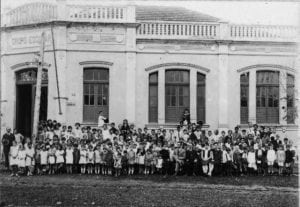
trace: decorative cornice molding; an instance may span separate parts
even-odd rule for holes
[[[249,70],[252,69],[262,68],[262,70],[267,68],[268,69],[286,70],[294,73],[296,72],[295,69],[285,66],[273,64],[255,64],[257,65],[252,65],[238,69],[237,68],[237,72],[244,72]]]
[[[187,67],[197,69],[207,73],[210,72],[210,69],[197,65],[188,63],[184,63],[176,62],[174,63],[167,63],[159,64],[152,66],[146,68],[145,71],[150,71],[156,69],[167,67]]]
[[[112,62],[104,61],[85,61],[78,63],[81,65],[102,65],[111,66],[114,64]]]
[[[38,63],[36,62],[22,62],[24,63],[19,63],[12,66],[11,67],[12,70],[19,69],[23,69],[31,67],[38,67]],[[45,63],[44,62],[43,67],[48,68],[52,65],[51,64]]]

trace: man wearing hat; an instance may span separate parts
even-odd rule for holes
[[[6,130],[6,132],[3,136],[2,138],[3,150],[4,155],[5,159],[5,166],[8,171],[9,168],[9,155],[10,147],[11,147],[14,140],[15,140],[15,136],[11,132],[11,128],[8,127]]]

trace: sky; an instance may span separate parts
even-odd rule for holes
[[[285,2],[283,1],[279,2],[243,1],[187,1],[154,1],[149,0],[145,1],[127,0],[112,0],[111,3],[119,4],[134,3],[140,5],[151,5],[174,6],[179,6],[214,16],[226,21],[234,23],[249,24],[278,25],[299,25],[300,9],[300,2]],[[1,10],[8,7],[13,8],[26,3],[37,2],[40,0],[1,0],[2,2],[2,6]],[[104,0],[67,0],[68,3],[73,4],[101,4]],[[40,1],[55,2],[57,0],[41,0]]]

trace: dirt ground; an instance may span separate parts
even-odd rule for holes
[[[9,177],[9,173],[1,173],[0,178],[1,205],[4,206],[226,206],[230,207],[249,206],[282,206],[286,207],[291,206],[298,206],[299,201],[298,194],[298,176],[284,177],[273,176],[263,177],[215,177],[209,178],[201,177],[175,176],[164,178],[160,175],[145,177],[146,176],[118,177],[120,178],[91,175],[58,175],[26,177]]]

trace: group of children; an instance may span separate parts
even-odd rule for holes
[[[219,131],[203,130],[201,124],[180,125],[175,129],[154,129],[140,128],[136,129],[134,125],[129,125],[126,119],[117,128],[114,123],[108,124],[104,123],[100,128],[83,127],[77,122],[74,128],[70,126],[63,126],[54,120],[49,120],[40,124],[39,134],[34,145],[31,138],[24,138],[19,134],[15,132],[16,139],[12,142],[9,153],[12,176],[54,174],[66,173],[71,174],[75,173],[86,174],[111,175],[115,176],[141,174],[148,175],[152,174],[173,175],[192,175],[215,176],[222,175],[226,176],[239,175],[271,175],[275,173],[289,175],[293,174],[293,165],[297,157],[296,150],[287,138],[281,140],[274,130],[260,126],[254,125],[252,129],[246,130],[235,127],[234,131],[229,130],[226,134],[224,130],[219,135]]]

